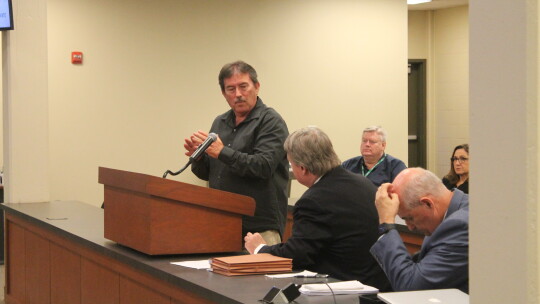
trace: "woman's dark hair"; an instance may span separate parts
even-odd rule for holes
[[[453,151],[451,157],[450,170],[446,176],[443,178],[445,178],[453,185],[454,185],[459,181],[459,177],[455,171],[453,162],[452,158],[453,158],[456,151],[460,149],[466,150],[465,151],[469,154],[469,145],[467,144],[463,144],[456,146]]]

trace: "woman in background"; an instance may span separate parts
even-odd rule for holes
[[[449,173],[442,180],[445,186],[450,190],[456,188],[468,194],[469,178],[469,144],[463,144],[455,147],[451,159],[451,165]]]

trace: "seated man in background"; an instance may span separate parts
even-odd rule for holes
[[[387,132],[379,126],[371,126],[363,130],[362,140],[360,147],[361,156],[355,157],[343,162],[342,166],[346,169],[354,173],[360,174],[371,180],[377,187],[384,183],[391,183],[400,172],[406,168],[405,164],[400,160],[390,155],[385,153]]]
[[[451,191],[447,189],[436,175],[421,168],[411,168],[403,171],[398,175],[392,184],[383,184],[378,190],[376,196],[376,205],[380,221],[379,231],[382,235],[372,248],[371,252],[385,272],[395,291],[456,288],[468,294],[468,252],[469,234],[468,230],[469,210],[469,196],[458,189]],[[406,223],[409,229],[419,231],[426,235],[420,251],[416,254],[414,259],[410,256],[403,242],[395,228],[394,221],[397,213]]]
[[[258,233],[247,233],[244,239],[246,249],[252,254],[265,253],[293,259],[293,269],[304,269],[329,275],[340,280],[358,280],[363,283],[377,288],[382,291],[389,290],[389,282],[382,270],[370,254],[369,249],[378,237],[377,229],[378,221],[377,212],[373,203],[376,189],[372,183],[364,177],[350,172],[340,166],[340,161],[333,148],[331,141],[323,131],[315,127],[307,127],[299,130],[290,135],[285,142],[284,147],[294,175],[299,182],[309,188],[296,203],[293,211],[294,223],[291,237],[284,243],[268,246]]]

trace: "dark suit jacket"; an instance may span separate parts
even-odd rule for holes
[[[376,241],[378,237],[378,216],[374,203],[376,188],[367,178],[350,172],[340,166],[333,169],[322,177],[318,182],[308,189],[296,203],[293,214],[294,220],[291,237],[285,243],[262,247],[259,253],[270,253],[274,255],[293,259],[293,268],[298,269],[305,269],[320,273],[328,274],[332,277],[342,280],[358,280],[363,283],[378,288],[382,291],[389,290],[390,286],[386,277],[382,270],[371,255],[369,249]]]
[[[386,272],[394,290],[399,291],[431,289],[457,288],[468,294],[468,248],[469,232],[468,228],[469,212],[469,200],[468,195],[455,188],[451,202],[444,219],[431,236],[425,238],[416,261],[410,256],[397,231],[391,230],[376,242],[371,251]]]

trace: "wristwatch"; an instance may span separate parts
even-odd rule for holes
[[[396,224],[384,223],[383,223],[378,226],[378,231],[380,236],[387,233],[389,231],[393,229],[396,229]]]

